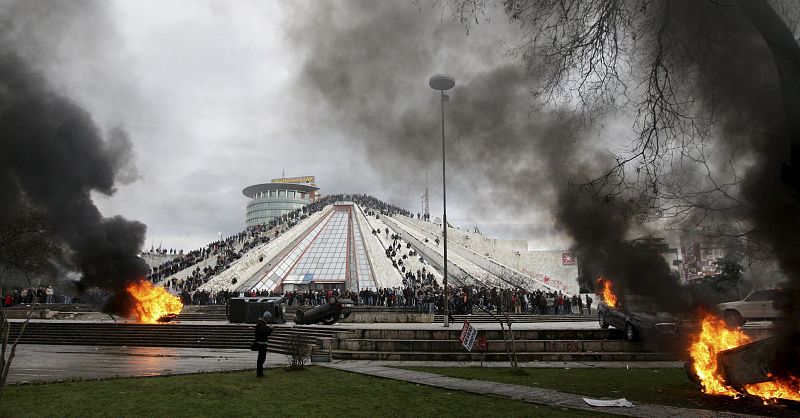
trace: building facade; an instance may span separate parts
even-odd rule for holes
[[[271,268],[265,269],[255,285],[242,290],[276,290],[285,291],[317,289],[355,289],[376,288],[373,269],[366,250],[364,233],[355,219],[355,205],[351,202],[337,202],[319,221],[279,255],[279,260]]]
[[[690,232],[680,236],[681,251],[683,255],[683,275],[684,281],[689,282],[716,274],[717,260],[725,257],[728,253],[725,244],[719,240],[710,238],[698,233]]]
[[[270,183],[252,185],[243,189],[242,193],[251,200],[247,203],[246,215],[246,226],[251,226],[266,223],[275,218],[279,217],[315,201],[319,188],[315,185],[313,176],[285,178],[272,179]]]

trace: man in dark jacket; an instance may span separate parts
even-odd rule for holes
[[[256,376],[260,378],[264,377],[263,368],[266,358],[268,338],[272,331],[271,327],[267,325],[266,319],[262,317],[258,319],[255,329],[255,343],[258,349],[257,366]]]

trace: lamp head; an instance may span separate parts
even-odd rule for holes
[[[429,84],[432,89],[443,91],[448,90],[454,87],[455,81],[453,77],[449,75],[443,74],[437,74],[430,78]]]

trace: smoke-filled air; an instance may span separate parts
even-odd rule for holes
[[[13,221],[18,213],[30,211],[43,214],[52,232],[53,245],[61,250],[47,272],[55,278],[77,273],[80,279],[64,291],[80,294],[90,288],[98,288],[113,293],[104,309],[109,313],[129,314],[129,295],[124,290],[126,285],[147,275],[150,269],[139,256],[145,239],[146,225],[120,216],[104,217],[92,200],[92,192],[111,196],[115,193],[119,177],[131,174],[131,141],[123,127],[116,127],[106,132],[102,131],[93,120],[92,115],[74,101],[60,92],[22,56],[17,36],[44,5],[38,2],[6,4],[0,41],[0,137],[3,141],[0,156],[0,211],[5,221]],[[97,6],[86,2],[83,6],[64,4],[58,9],[46,9],[65,19],[77,18],[88,6]]]
[[[154,271],[139,255],[174,247],[208,261],[190,273],[193,292],[216,276],[232,284],[254,283],[257,269],[221,274],[251,248],[246,238],[265,245],[270,240],[242,227],[245,201],[261,199],[242,190],[278,178],[316,175],[319,182],[296,196],[371,194],[412,214],[420,211],[420,192],[432,190],[431,216],[442,216],[442,139],[445,135],[448,219],[463,230],[483,230],[485,237],[532,242],[531,247],[577,256],[579,294],[598,293],[598,278],[613,284],[623,306],[625,295],[647,295],[663,310],[689,318],[758,287],[782,289],[777,374],[800,377],[800,45],[800,7],[795,2],[758,0],[482,1],[450,0],[380,1],[373,0],[264,2],[168,2],[157,6],[128,1],[0,1],[0,224],[12,225],[21,213],[40,215],[54,245],[39,273],[58,279],[77,296],[97,288],[109,294],[104,312],[128,315],[132,310],[128,286]],[[635,238],[650,236],[673,242],[687,235],[724,246],[727,254],[716,272],[694,272],[694,286],[681,272],[689,254],[677,254],[673,264]],[[456,80],[446,99],[428,85],[433,74],[449,74]],[[273,242],[298,220],[283,218],[290,226],[269,225]],[[169,288],[171,272],[153,281]],[[730,277],[734,286],[710,279]]]

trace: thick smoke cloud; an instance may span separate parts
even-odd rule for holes
[[[612,162],[600,148],[620,149],[636,134],[629,131],[618,138],[609,137],[607,132],[590,131],[558,110],[530,112],[530,86],[536,84],[517,62],[502,55],[501,38],[513,45],[514,27],[501,27],[496,36],[469,40],[462,28],[401,4],[383,5],[377,10],[364,4],[350,4],[304,9],[291,33],[296,44],[308,53],[300,75],[306,92],[321,100],[327,116],[322,126],[346,132],[364,146],[375,166],[383,169],[387,184],[398,183],[397,176],[414,177],[439,157],[437,102],[422,85],[432,73],[444,71],[454,74],[458,82],[447,107],[448,171],[456,181],[450,190],[468,193],[475,210],[489,213],[503,209],[508,217],[547,207],[557,228],[572,237],[583,261],[583,285],[590,288],[597,275],[604,274],[619,282],[624,292],[650,294],[666,304],[680,299],[678,283],[663,259],[625,243],[640,231],[634,217],[639,202],[618,200],[611,203],[593,200],[568,184],[604,173]],[[663,19],[669,19],[669,29],[660,41],[673,65],[670,75],[677,83],[679,101],[689,94],[696,99],[684,109],[695,113],[696,132],[709,132],[703,143],[687,141],[689,151],[703,150],[715,180],[745,177],[736,187],[706,194],[698,193],[693,202],[701,211],[687,223],[709,221],[702,227],[750,225],[758,232],[750,237],[771,243],[796,288],[798,257],[796,195],[780,181],[781,166],[787,162],[790,139],[785,132],[781,93],[772,59],[763,39],[739,8],[687,1],[665,3],[668,14],[660,7],[652,9],[646,33],[638,34],[654,41]],[[687,167],[688,159],[667,159],[663,175],[676,184],[693,185],[695,191],[707,190],[714,185],[700,167]],[[449,43],[474,42],[474,55],[455,57],[445,55]],[[727,165],[734,154],[735,173]],[[614,126],[598,112],[599,121]],[[667,157],[686,157],[677,151]]]
[[[128,296],[123,290],[126,283],[140,278],[148,273],[148,267],[138,255],[144,241],[146,226],[120,217],[104,218],[92,201],[91,192],[113,195],[118,175],[131,180],[136,174],[130,163],[131,143],[122,129],[115,129],[107,142],[88,113],[69,99],[61,95],[16,52],[15,25],[8,25],[3,33],[0,48],[0,139],[0,188],[2,195],[0,210],[4,212],[20,206],[30,206],[46,212],[56,238],[64,247],[64,267],[81,272],[80,289],[95,286],[114,292],[116,300],[109,303],[108,312],[127,314],[114,307],[124,305]],[[91,9],[92,3],[85,3],[85,7]],[[13,4],[8,10],[18,10]],[[20,10],[29,11],[23,5]]]
[[[428,79],[435,73],[450,72],[456,77],[456,87],[451,91],[452,101],[447,107],[448,178],[454,194],[469,193],[469,198],[459,200],[474,203],[476,211],[487,215],[501,207],[517,207],[501,200],[522,201],[525,191],[507,193],[512,187],[487,187],[518,178],[511,174],[518,170],[535,171],[524,154],[534,145],[522,139],[532,136],[524,128],[535,125],[535,121],[525,121],[525,127],[516,123],[527,118],[529,106],[524,70],[506,57],[500,42],[510,29],[502,26],[479,36],[467,37],[463,25],[442,20],[436,10],[419,9],[409,3],[346,2],[318,4],[300,9],[289,32],[291,41],[307,55],[298,77],[306,97],[321,103],[321,115],[308,115],[324,128],[347,133],[365,149],[369,159],[382,175],[386,190],[398,192],[400,200],[422,192],[426,169],[432,184],[440,184],[441,143],[439,136],[439,106],[437,93],[428,87]],[[489,170],[502,160],[503,170]],[[453,50],[468,51],[462,56],[451,55]],[[519,145],[524,148],[516,157],[512,150]],[[490,181],[489,176],[503,178]]]
[[[736,224],[745,225],[746,229],[732,230],[734,234],[747,232],[749,239],[761,248],[766,248],[777,260],[788,281],[784,285],[788,298],[781,307],[788,321],[782,322],[783,350],[779,360],[780,372],[800,373],[800,341],[797,336],[800,329],[800,238],[796,232],[800,229],[800,195],[791,177],[786,175],[788,164],[796,168],[796,154],[791,153],[792,143],[797,141],[800,133],[797,129],[798,98],[795,88],[800,80],[800,66],[796,65],[800,50],[793,35],[786,29],[782,45],[775,45],[775,37],[768,42],[775,48],[770,49],[762,31],[758,30],[759,19],[763,27],[765,16],[755,17],[754,12],[767,3],[754,1],[719,7],[713,3],[671,2],[666,6],[672,30],[665,40],[666,50],[675,53],[684,60],[676,76],[692,80],[692,92],[698,100],[696,106],[710,118],[706,121],[714,126],[712,145],[717,153],[724,156],[735,154],[741,181],[737,188],[725,190],[728,196],[718,191],[701,203],[712,210],[699,211],[706,223],[725,227]],[[774,35],[781,32],[780,16],[774,15],[775,20],[766,24]],[[706,187],[715,186],[703,177],[695,180]],[[711,174],[723,177],[726,173],[716,172]],[[771,282],[770,277],[761,282]],[[652,26],[660,27],[661,21]]]
[[[631,210],[623,204],[608,205],[595,201],[569,183],[589,178],[608,168],[609,155],[601,150],[609,141],[558,109],[532,112],[530,77],[522,63],[505,55],[505,46],[513,37],[515,27],[500,25],[490,27],[497,36],[467,35],[463,26],[439,19],[438,13],[407,7],[401,3],[384,4],[376,10],[363,4],[348,3],[302,11],[292,34],[299,47],[307,49],[307,57],[300,75],[306,93],[323,101],[327,128],[347,132],[366,148],[369,158],[382,173],[388,189],[406,179],[419,181],[423,169],[437,166],[440,157],[438,95],[427,87],[427,79],[436,72],[449,71],[456,77],[456,87],[448,93],[452,100],[446,105],[449,191],[469,197],[456,201],[487,217],[524,217],[537,210],[545,230],[557,229],[573,237],[584,264],[583,288],[592,289],[594,278],[604,273],[630,291],[653,296],[668,304],[678,293],[677,279],[671,275],[669,266],[659,255],[634,248],[625,242],[639,231],[632,223]],[[449,45],[466,43],[473,47],[466,57],[445,56]]]

